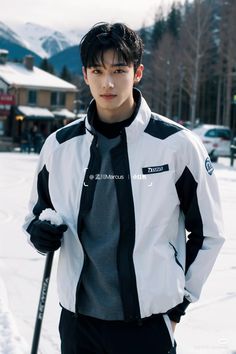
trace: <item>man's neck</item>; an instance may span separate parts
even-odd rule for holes
[[[113,110],[107,110],[101,109],[97,104],[97,113],[98,117],[102,122],[106,123],[110,123],[110,124],[114,123],[121,122],[131,117],[135,109],[136,104],[134,100],[132,100],[132,101],[129,106],[130,107],[125,107],[125,110],[121,107],[114,112]]]

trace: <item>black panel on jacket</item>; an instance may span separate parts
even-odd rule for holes
[[[101,157],[99,153],[99,151],[97,147],[97,136],[95,136],[90,147],[90,158],[89,162],[88,167],[86,170],[80,202],[80,207],[77,226],[77,227],[79,238],[82,231],[83,223],[83,218],[90,210],[92,206],[93,202],[94,194],[96,186],[97,180],[96,178],[89,178],[92,176],[96,176],[100,173],[101,165]]]
[[[187,272],[190,266],[194,261],[198,253],[202,246],[204,240],[203,231],[203,225],[198,203],[197,194],[197,187],[198,185],[189,169],[186,167],[176,184],[177,191],[180,202],[180,206],[185,216],[185,228],[191,233],[188,235],[188,239],[186,247],[186,263],[185,272]]]
[[[145,133],[147,133],[154,137],[158,138],[162,140],[163,140],[176,133],[182,130],[183,128],[180,127],[170,123],[158,119],[158,115],[156,120],[154,117],[155,117],[154,114],[152,114],[149,122],[145,130]]]
[[[203,231],[203,225],[198,204],[197,195],[197,189],[198,185],[193,176],[190,170],[186,167],[183,172],[176,184],[177,191],[180,202],[180,207],[183,212],[185,216],[185,225],[186,229],[190,232],[186,246],[186,256],[185,275],[189,268],[196,258],[198,253],[202,246],[204,240]],[[170,319],[175,322],[180,322],[180,317],[184,315],[185,311],[188,306],[190,302],[185,298],[184,298],[182,303],[178,304],[178,305],[167,312]]]
[[[45,165],[38,175],[37,185],[38,199],[37,203],[36,204],[33,209],[33,212],[35,216],[39,216],[44,209],[49,208],[54,209],[53,205],[51,201],[48,184],[49,174],[49,173],[46,168],[46,166]]]
[[[133,259],[133,253],[135,241],[135,221],[134,206],[130,176],[130,170],[128,157],[126,135],[124,130],[121,135],[121,142],[119,145],[112,149],[111,153],[112,157],[112,163],[114,174],[115,175],[123,176],[123,179],[115,179],[117,195],[118,206],[120,214],[120,238],[117,253],[117,257],[118,273],[120,277],[120,288],[123,305],[125,320],[130,321],[138,320],[141,318],[140,311],[137,288],[135,269]]]
[[[70,126],[66,127],[63,128],[56,133],[56,138],[57,140],[60,144],[65,142],[77,136],[79,136],[85,134],[86,130],[85,129],[85,123],[83,119],[82,121],[77,124],[74,124]]]

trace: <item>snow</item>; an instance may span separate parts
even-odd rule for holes
[[[51,112],[57,117],[64,117],[69,119],[73,119],[77,116],[74,113],[65,108],[61,108],[63,109],[58,109],[54,111]]]
[[[0,225],[1,229],[0,240],[0,354],[29,354],[31,345],[45,258],[28,245],[26,237],[21,228],[27,211],[27,206],[38,155],[18,153],[0,153]],[[235,216],[236,194],[236,160],[235,167],[229,167],[229,159],[221,158],[218,163],[214,165],[220,188],[226,232],[226,241],[209,278],[203,290],[201,298],[197,303],[190,305],[186,315],[176,329],[175,336],[178,346],[178,354],[236,354],[236,326],[235,322],[236,314],[236,229]],[[58,254],[56,251],[52,272],[41,335],[39,354],[60,354],[60,344],[58,332],[58,324],[60,312],[56,288],[56,270]]]
[[[28,88],[55,89],[60,90],[77,91],[76,86],[73,85],[60,78],[34,66],[32,70],[28,70],[24,65],[19,63],[8,62],[5,64],[0,66],[0,77],[9,85],[22,87],[26,86]]]
[[[47,208],[43,210],[39,216],[39,220],[45,221],[43,220],[50,221],[51,224],[58,225],[58,226],[62,224],[63,224],[63,220],[61,216],[54,210],[49,208]]]
[[[70,35],[66,33],[62,33],[52,28],[34,23],[30,22],[22,24],[15,24],[11,26],[14,30],[14,34],[17,40],[22,42],[26,47],[36,53],[43,58],[47,58],[68,47],[78,43],[78,41],[75,41],[74,36]],[[53,44],[46,49],[45,44],[50,37]],[[0,22],[0,26],[7,26]]]
[[[24,42],[18,35],[18,34],[13,31],[10,27],[6,25],[2,22],[0,20],[0,37],[1,37],[14,43],[17,43],[19,45],[23,45],[24,47]]]
[[[27,348],[27,344],[24,339],[20,335],[18,329],[17,329],[15,321],[9,309],[8,302],[7,293],[4,284],[0,278],[0,335],[0,354],[12,353],[17,354],[26,353]]]
[[[45,257],[33,249],[26,241],[26,236],[21,228],[26,214],[34,172],[38,158],[36,154],[25,155],[20,153],[0,153],[0,225],[1,229],[0,238],[0,277],[5,286],[7,296],[3,296],[3,291],[1,286],[0,297],[2,303],[0,306],[1,327],[5,328],[4,332],[0,330],[0,354],[29,354],[32,340],[41,283],[45,261]],[[44,318],[45,326],[42,330],[42,335],[39,354],[55,354],[60,352],[59,339],[57,331],[57,324],[59,320],[60,306],[59,308],[56,287],[56,275],[57,251],[54,257],[54,262]],[[21,338],[22,343],[26,342],[26,349],[17,343],[17,338]],[[11,343],[12,348],[6,348],[7,343]],[[9,314],[4,317],[4,313]]]
[[[54,115],[46,108],[37,107],[23,106],[18,106],[18,110],[24,115],[28,117],[35,117],[54,118]]]

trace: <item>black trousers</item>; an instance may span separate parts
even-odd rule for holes
[[[74,314],[62,308],[62,310],[59,327],[61,342],[61,353],[64,354],[175,354],[176,352],[174,347],[168,330],[162,315],[154,315],[148,318],[144,319],[141,323],[133,322],[128,323],[120,321],[105,321],[82,315],[75,316]]]

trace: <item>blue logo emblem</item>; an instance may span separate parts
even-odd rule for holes
[[[205,161],[205,166],[206,170],[209,175],[212,175],[214,170],[212,163],[210,159],[210,157],[207,157]]]

